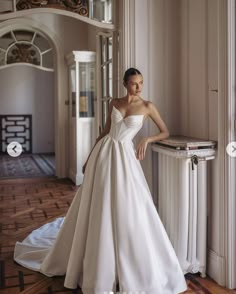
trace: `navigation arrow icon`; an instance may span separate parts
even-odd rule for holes
[[[22,146],[20,143],[16,142],[10,142],[12,143],[8,144],[7,149],[8,154],[13,157],[18,157],[22,152],[23,151]]]

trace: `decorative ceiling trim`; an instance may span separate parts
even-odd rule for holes
[[[83,16],[88,16],[89,14],[89,9],[88,0],[83,0],[85,1],[79,0],[19,0],[16,5],[17,11],[36,8],[53,8],[65,10],[73,12]]]
[[[95,20],[85,16],[83,16],[77,13],[72,12],[68,10],[62,9],[57,9],[47,6],[47,8],[34,8],[34,12],[37,13],[49,13],[66,16],[76,19],[84,23],[86,23],[96,27],[100,29],[105,30],[115,31],[117,28],[115,24],[99,22],[100,21]],[[17,18],[23,18],[27,16],[32,15],[32,10],[30,9],[24,9],[26,10],[22,10],[14,12],[0,14],[0,21],[2,21],[6,20],[6,21]]]

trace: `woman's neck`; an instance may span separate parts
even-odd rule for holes
[[[138,96],[128,94],[124,97],[128,104],[131,104],[139,101],[140,100]]]

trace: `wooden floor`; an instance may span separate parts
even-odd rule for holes
[[[57,217],[65,215],[75,194],[77,189],[70,180],[58,180],[54,178],[40,178],[38,179],[26,179],[0,180],[0,294],[7,294],[25,293],[29,294],[74,293],[82,294],[82,289],[70,290],[63,287],[63,277],[48,278],[41,274],[24,268],[16,264],[13,260],[13,253],[15,242],[23,240],[33,229],[37,228],[43,224],[52,220]],[[236,291],[224,289],[208,278],[204,279],[200,278],[199,275],[193,275],[187,274],[186,279],[189,289],[184,293],[204,293],[221,294],[232,293],[236,294]]]

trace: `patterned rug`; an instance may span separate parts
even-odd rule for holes
[[[8,155],[0,155],[0,178],[19,178],[26,177],[26,178],[46,176],[53,176],[55,173],[55,154],[24,154],[17,157],[12,157]]]

